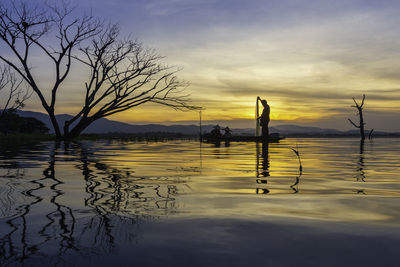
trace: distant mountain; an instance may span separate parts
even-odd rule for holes
[[[170,125],[170,126],[158,124],[144,124],[146,125],[131,124],[110,120],[105,118],[101,118],[90,125],[83,133],[95,133],[99,134],[116,133],[132,133],[132,134],[156,132],[169,133],[178,133],[186,135],[197,135],[199,132],[199,125]],[[359,131],[357,130],[341,131],[333,129],[327,129],[323,128],[293,125],[280,125],[276,126],[270,127],[270,133],[279,133],[285,136],[341,136],[358,135]],[[18,115],[25,117],[32,117],[40,120],[45,123],[50,130],[50,134],[54,132],[48,115],[39,112],[25,111],[17,111]],[[248,128],[243,129],[232,129],[234,135],[254,135],[254,129]],[[61,127],[66,120],[72,119],[72,116],[67,114],[60,114],[55,116]],[[203,125],[202,128],[203,133],[210,132],[214,125]],[[374,135],[400,135],[400,133],[390,133],[374,131]]]
[[[93,123],[86,129],[85,128],[84,133],[94,133],[103,134],[115,132],[122,133],[145,133],[152,132],[175,133],[179,133],[187,135],[195,135],[199,133],[199,126],[195,125],[172,125],[170,126],[158,124],[151,124],[141,125],[131,124],[110,120],[105,118],[101,118]],[[54,133],[53,127],[52,127],[50,119],[47,115],[42,113],[29,111],[21,111],[21,110],[17,112],[19,116],[26,117],[32,117],[40,120],[45,123],[48,128],[50,129],[50,133]],[[56,118],[60,126],[64,125],[64,121],[71,119],[73,116],[66,114],[58,114]],[[203,132],[208,132],[212,130],[213,125],[204,125],[202,128]]]

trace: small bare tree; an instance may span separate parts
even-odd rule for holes
[[[365,98],[365,94],[363,94],[363,98],[362,99],[361,104],[357,104],[359,103],[354,99],[356,98],[352,98],[355,104],[355,105],[351,107],[355,107],[358,111],[359,119],[359,123],[358,125],[353,122],[349,117],[348,119],[349,121],[352,125],[360,130],[361,139],[364,140],[365,138],[365,133],[364,126],[366,123],[364,122],[363,113],[363,107]]]
[[[99,119],[137,106],[149,102],[165,105],[180,110],[196,108],[188,104],[188,95],[184,94],[187,84],[178,80],[176,76],[177,68],[161,64],[162,57],[152,50],[144,48],[142,44],[134,40],[119,38],[120,33],[118,25],[109,25],[90,15],[79,17],[73,16],[74,10],[65,2],[54,6],[46,5],[36,6],[26,3],[16,4],[12,2],[8,8],[5,4],[0,4],[0,39],[11,51],[14,56],[10,58],[0,54],[0,59],[13,68],[32,88],[39,98],[43,107],[49,115],[57,138],[71,139],[77,136],[93,122]],[[84,95],[81,108],[71,120],[65,122],[62,133],[61,128],[57,121],[55,112],[57,96],[70,72],[74,62],[86,67],[90,74],[86,82],[81,85]],[[35,49],[40,52],[52,62],[55,73],[48,100],[45,96],[45,90],[39,86],[38,80],[32,71],[32,59],[31,52]]]
[[[2,98],[0,109],[0,119],[10,110],[15,110],[23,107],[25,102],[29,97],[28,90],[23,90],[22,85],[23,81],[18,79],[12,71],[9,66],[0,66],[0,93],[4,95]]]

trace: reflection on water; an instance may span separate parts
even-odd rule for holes
[[[257,176],[256,182],[259,186],[262,185],[267,185],[268,181],[267,177],[270,177],[270,173],[269,150],[269,142],[261,142],[256,144],[256,156],[257,160],[256,165],[256,178]],[[302,168],[301,159],[298,150],[291,148],[290,149],[294,151],[298,158],[299,162],[299,173],[295,177],[295,181],[290,187],[295,193],[299,193],[299,188],[300,178],[302,175]],[[267,194],[271,191],[264,187],[256,187],[256,194]]]
[[[365,178],[364,165],[364,146],[365,140],[360,140],[359,158],[357,171],[357,175],[356,177],[357,181],[360,181],[365,182]]]
[[[364,169],[365,168],[364,159],[364,152],[365,140],[363,139],[360,140],[359,155],[359,159],[357,163],[357,167],[356,180],[360,182],[365,182],[366,177]],[[358,194],[363,194],[365,195],[366,193],[364,189],[355,189],[354,191]]]
[[[95,257],[116,254],[123,244],[129,247],[145,242],[140,229],[152,222],[163,221],[168,218],[247,218],[251,220],[270,220],[271,216],[285,218],[298,218],[336,222],[356,222],[362,224],[379,223],[380,227],[398,225],[400,221],[398,206],[400,191],[399,167],[400,147],[396,139],[376,139],[374,143],[348,139],[289,139],[280,143],[272,144],[264,143],[200,144],[194,141],[175,141],[155,143],[141,143],[110,141],[71,143],[46,142],[35,144],[0,144],[0,266],[31,264],[71,265],[77,258],[86,263]],[[301,163],[291,149],[297,146],[301,154]]]
[[[56,253],[57,258],[54,264],[64,263],[65,258],[71,253],[78,253],[83,255],[112,253],[115,246],[115,239],[132,241],[137,237],[138,226],[143,219],[152,220],[162,215],[173,213],[176,209],[174,196],[178,195],[179,187],[163,177],[152,177],[147,179],[131,176],[132,170],[114,168],[91,157],[93,153],[86,150],[84,146],[76,143],[72,144],[49,143],[44,147],[49,150],[48,155],[48,161],[39,163],[43,169],[42,174],[38,173],[39,169],[32,169],[36,174],[26,177],[23,170],[14,167],[21,166],[26,168],[32,165],[19,164],[17,159],[10,157],[4,165],[13,169],[5,169],[6,173],[2,177],[0,190],[1,210],[0,266],[18,262],[22,264],[29,259],[42,256],[46,252]],[[81,186],[85,193],[79,192]],[[70,187],[77,182],[76,187]],[[73,170],[78,169],[80,174]]]
[[[266,185],[268,182],[267,177],[271,176],[270,175],[269,170],[269,143],[267,142],[263,142],[261,143],[257,142],[256,145],[256,155],[257,159],[256,168],[256,175],[258,179],[256,179],[256,184],[257,182],[258,186],[262,185]],[[266,188],[261,187],[257,187],[256,190],[256,194],[268,194],[269,190]],[[261,145],[261,150],[260,148]]]

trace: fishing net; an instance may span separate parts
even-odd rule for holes
[[[260,122],[259,117],[259,104],[258,97],[256,101],[255,117],[256,125],[255,132],[255,136],[260,136],[261,134]]]

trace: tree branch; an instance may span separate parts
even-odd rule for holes
[[[58,139],[62,136],[55,115],[58,92],[69,76],[74,62],[81,63],[88,71],[89,75],[82,85],[84,96],[82,107],[70,120],[65,122],[64,127],[65,134],[69,134],[69,128],[72,123],[77,122],[71,133],[78,134],[93,121],[101,117],[107,116],[150,102],[168,106],[178,110],[189,110],[198,108],[189,104],[189,95],[185,93],[188,83],[179,80],[176,76],[179,69],[175,67],[162,64],[162,57],[153,50],[145,48],[142,44],[135,40],[119,38],[120,32],[118,25],[105,23],[89,14],[75,17],[74,8],[64,1],[60,4],[52,5],[36,5],[31,3],[15,4],[10,8],[0,3],[0,39],[10,50],[14,57],[0,55],[0,59],[16,71],[32,88],[39,98],[43,106],[49,115]],[[47,93],[39,84],[37,78],[32,71],[33,61],[32,52],[34,48],[50,61],[54,71],[52,85]],[[49,99],[44,97],[49,93]]]
[[[354,127],[359,128],[361,127],[357,125],[356,125],[349,117],[348,120]]]

